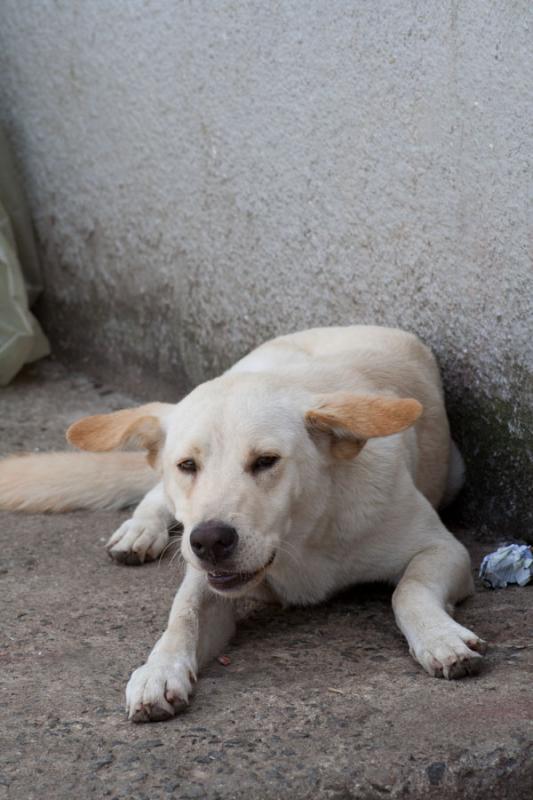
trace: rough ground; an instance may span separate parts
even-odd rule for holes
[[[57,516],[1,515],[1,686],[0,799],[126,798],[133,800],[167,798],[272,798],[348,800],[352,798],[531,798],[533,794],[533,723],[532,670],[533,588],[488,591],[482,588],[458,610],[458,619],[491,643],[484,670],[479,676],[452,683],[429,678],[415,665],[395,627],[385,588],[359,588],[319,608],[287,611],[257,610],[240,628],[238,636],[227,652],[232,662],[227,667],[215,661],[205,673],[188,712],[168,723],[134,726],[125,720],[122,695],[129,672],[143,661],[163,627],[177,581],[177,561],[170,558],[139,568],[117,566],[106,557],[102,544],[126,514],[81,512]],[[63,431],[72,420],[85,413],[121,407],[131,401],[49,361],[31,369],[0,394],[1,451],[62,447]],[[471,547],[474,565],[495,545],[471,532],[463,534]]]

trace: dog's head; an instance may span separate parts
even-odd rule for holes
[[[275,569],[276,560],[294,558],[294,549],[312,530],[318,518],[326,513],[330,484],[335,467],[356,458],[368,439],[402,432],[414,423],[423,409],[417,400],[343,393],[314,396],[294,386],[280,384],[262,375],[230,374],[200,386],[175,406],[154,403],[134,409],[84,419],[69,428],[68,437],[74,445],[90,450],[109,450],[132,442],[147,448],[150,463],[162,474],[168,505],[184,527],[182,550],[185,560],[206,573],[212,590],[235,597],[260,583],[269,569]]]

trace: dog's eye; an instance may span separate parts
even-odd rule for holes
[[[254,475],[259,472],[267,470],[273,467],[281,458],[277,455],[262,455],[255,459],[251,466],[251,471]]]
[[[183,472],[188,473],[197,473],[197,466],[196,462],[192,459],[185,459],[177,464],[178,469]]]

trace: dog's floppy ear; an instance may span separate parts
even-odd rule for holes
[[[372,395],[361,395],[341,392],[322,396],[316,406],[305,414],[305,423],[310,433],[328,434],[331,440],[333,454],[340,459],[349,459],[356,456],[369,438],[388,436],[405,430],[415,423],[423,411],[423,406],[413,398],[402,399],[388,396]]]
[[[131,409],[126,409],[106,414],[85,417],[71,425],[67,431],[66,436],[69,442],[80,449],[97,452],[108,451],[129,445],[145,448],[148,452],[147,456],[149,463],[153,466],[160,448],[164,440],[164,432],[160,421],[175,407],[171,404],[161,403],[151,403]]]

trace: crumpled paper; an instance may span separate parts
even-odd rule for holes
[[[498,548],[497,550],[485,556],[481,564],[479,575],[486,587],[493,588],[504,588],[509,584],[517,584],[524,587],[533,577],[533,552],[531,547],[526,545],[510,544]]]

